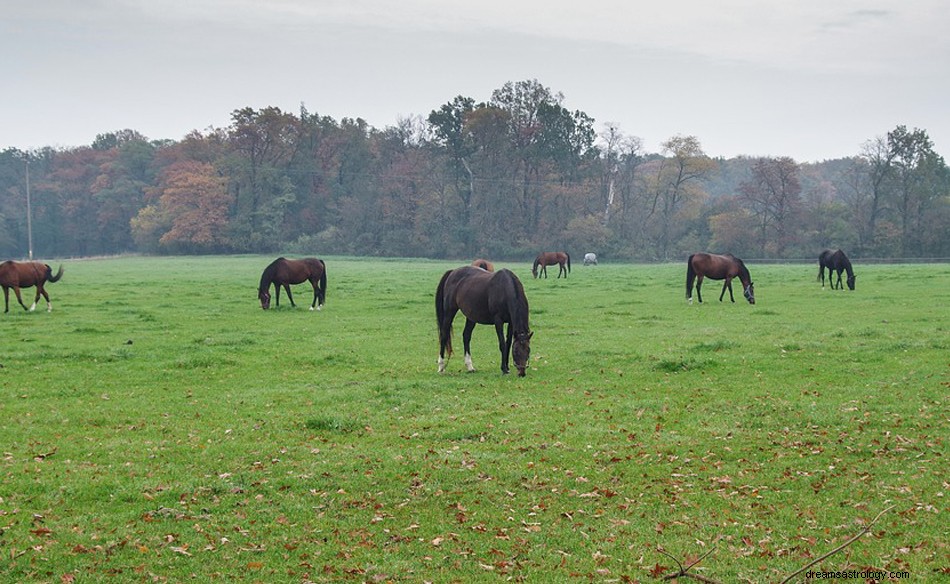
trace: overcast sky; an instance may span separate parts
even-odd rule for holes
[[[535,79],[565,97],[563,106],[593,116],[598,132],[611,122],[625,134],[640,137],[649,152],[659,152],[663,141],[677,135],[695,135],[709,156],[788,156],[805,163],[859,154],[862,144],[901,125],[926,130],[940,153],[950,159],[950,10],[945,0],[663,0],[477,0],[93,0],[0,0],[0,149],[88,146],[99,133],[131,128],[152,139],[182,139],[189,131],[228,126],[233,109],[274,106],[296,114],[303,103],[309,111],[334,118],[361,117],[377,129],[395,125],[400,118],[427,114],[460,94],[484,102],[504,83]]]

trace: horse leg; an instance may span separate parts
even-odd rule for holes
[[[700,274],[696,278],[696,292],[698,300],[698,303],[702,303],[701,288],[704,276]]]
[[[38,289],[39,293],[37,295],[37,301],[41,293],[43,297],[47,303],[47,311],[50,312],[52,311],[52,307],[50,299],[48,294],[45,290],[45,286],[39,286]]]
[[[458,308],[449,309],[444,313],[442,322],[439,323],[440,331],[440,354],[438,362],[438,369],[439,373],[444,373],[446,364],[445,352],[448,347],[451,356],[451,340],[452,324]]]
[[[287,295],[292,307],[296,307],[292,294],[291,289],[289,284],[284,284],[284,287]]]
[[[5,286],[3,286],[4,297],[5,301],[5,313],[8,313],[9,309],[9,288]]]
[[[15,285],[13,288],[16,297],[19,303],[25,311],[31,310],[24,304],[22,299],[20,287]]]
[[[470,344],[472,333],[477,323],[471,319],[467,319],[463,332],[464,360],[466,366],[469,372],[475,372],[470,352]]]
[[[504,331],[504,322],[496,322],[495,326],[499,344],[499,348],[501,353],[501,370],[503,374],[509,374],[509,364],[510,350],[512,342],[512,332],[510,324],[509,325],[506,337]]]
[[[561,277],[562,272],[563,273],[566,279],[566,270],[564,264],[565,263],[559,262],[559,266],[558,279],[562,278]]]
[[[732,291],[731,280],[733,278],[727,277],[725,280],[721,293],[720,298],[720,302],[723,300],[724,294],[727,289],[729,290],[731,300],[734,304],[733,289]]]
[[[313,293],[314,295],[312,304],[309,311],[314,311],[318,298],[318,293],[317,284],[315,280],[311,280],[311,284],[313,287]]]

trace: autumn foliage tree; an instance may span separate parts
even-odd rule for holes
[[[155,225],[167,225],[168,229],[159,236],[158,242],[167,249],[187,253],[213,253],[228,249],[229,206],[233,203],[233,198],[228,191],[226,181],[210,163],[186,161],[168,168],[162,175],[156,191],[158,195],[158,205],[145,207],[138,217],[141,232]]]

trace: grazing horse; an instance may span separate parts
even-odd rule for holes
[[[586,253],[583,260],[583,263],[585,266],[590,265],[597,265],[598,263],[596,254],[592,253]]]
[[[565,252],[542,252],[535,259],[532,269],[532,274],[535,278],[539,278],[538,267],[540,266],[545,278],[547,278],[546,266],[550,265],[559,264],[559,269],[558,278],[560,278],[562,273],[566,279],[571,269],[571,260],[569,254]]]
[[[472,262],[472,264],[470,265],[481,268],[489,272],[494,272],[494,267],[493,263],[487,260],[483,259],[477,259]]]
[[[819,256],[819,271],[818,278],[821,282],[823,289],[825,284],[824,275],[824,269],[828,268],[829,283],[833,289],[844,289],[842,282],[842,272],[846,270],[847,274],[846,281],[849,289],[853,291],[855,288],[855,275],[853,271],[851,263],[843,251],[839,249],[835,251],[825,249]],[[837,271],[837,283],[834,282],[834,271]]]
[[[750,304],[755,304],[753,285],[749,271],[742,260],[730,254],[721,255],[705,253],[696,253],[689,256],[688,262],[686,286],[686,295],[688,302],[692,304],[692,292],[694,280],[696,281],[696,290],[699,302],[702,303],[701,290],[702,280],[706,277],[716,280],[725,280],[719,301],[722,301],[725,291],[729,290],[731,302],[735,302],[731,283],[733,278],[738,277],[743,285],[744,295]]]
[[[0,285],[3,289],[5,302],[5,313],[9,311],[9,288],[13,288],[17,299],[24,310],[34,311],[41,294],[47,302],[48,312],[52,311],[52,305],[44,286],[46,282],[56,282],[62,277],[63,269],[61,264],[55,276],[49,265],[39,262],[18,262],[10,260],[0,263]],[[20,289],[31,287],[36,285],[36,294],[32,305],[28,309],[23,302]]]
[[[506,268],[492,274],[474,266],[466,266],[445,272],[438,285],[435,297],[435,306],[439,332],[440,354],[438,365],[440,374],[445,371],[446,353],[452,355],[452,323],[459,309],[466,318],[463,334],[465,364],[469,372],[474,371],[470,350],[471,335],[476,324],[491,324],[495,326],[501,358],[501,370],[503,374],[509,374],[509,353],[512,357],[519,376],[524,376],[530,353],[530,340],[534,333],[529,330],[529,308],[522,284],[515,274]],[[504,329],[504,323],[508,324],[506,335]]]
[[[292,306],[296,306],[293,299],[290,285],[309,281],[314,291],[314,297],[310,310],[314,311],[314,305],[319,311],[324,304],[327,285],[327,280],[325,263],[321,260],[316,258],[306,258],[295,260],[280,257],[267,266],[262,274],[259,287],[259,298],[262,309],[268,309],[271,303],[270,286],[274,284],[276,300],[276,306],[279,307],[279,301],[281,285],[285,289]]]

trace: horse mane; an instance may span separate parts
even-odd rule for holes
[[[508,308],[511,319],[511,328],[516,332],[527,332],[530,330],[529,321],[529,308],[527,298],[522,284],[518,278],[509,269],[501,269],[494,277],[500,279],[503,286],[513,292],[509,295]]]
[[[836,253],[840,254],[840,262],[841,266],[845,269],[849,277],[853,277],[853,269],[850,261],[846,254],[841,250],[839,249]]]
[[[736,257],[729,254],[737,263],[739,268],[740,281],[744,278],[747,281],[751,282],[751,275],[748,269],[742,260]]]
[[[285,261],[285,257],[279,257],[272,262],[264,269],[259,286],[259,292],[264,292],[268,290],[274,279],[274,275],[280,263]]]

